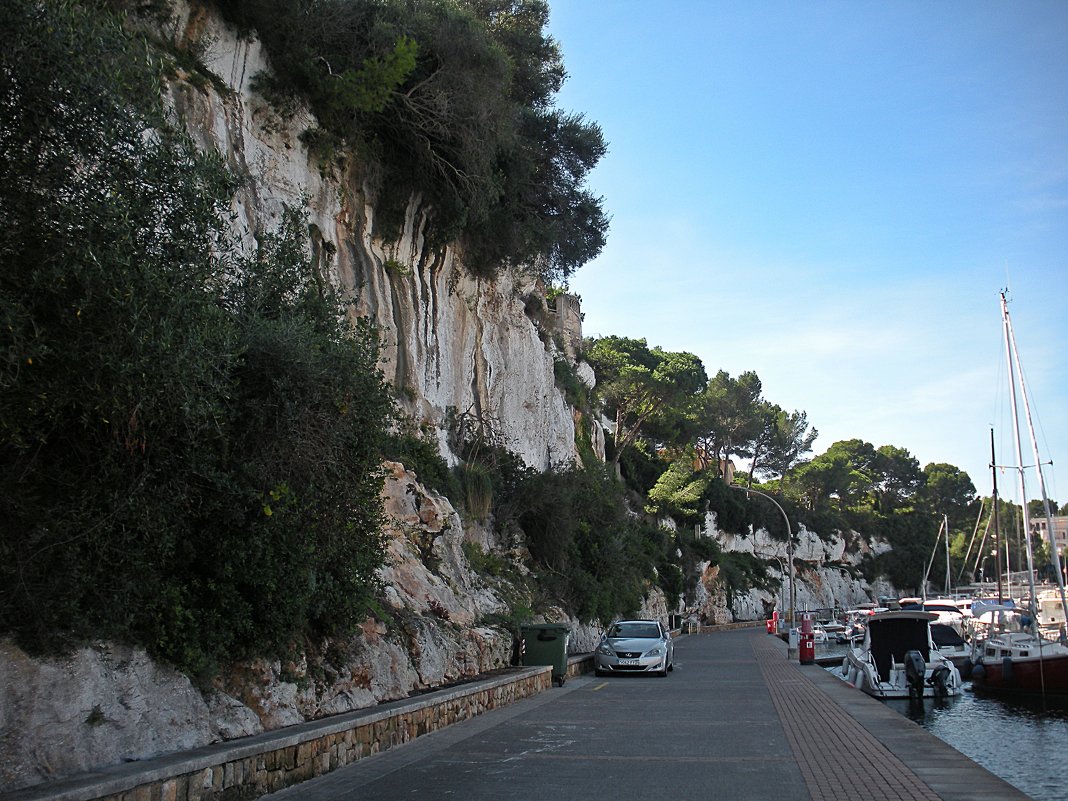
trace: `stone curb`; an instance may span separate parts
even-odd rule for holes
[[[72,778],[0,794],[0,801],[210,801],[224,797],[254,798],[304,780],[481,713],[551,688],[551,666],[519,668],[500,676],[381,705],[255,735],[88,772]],[[593,657],[581,655],[569,658],[568,676],[587,673]]]

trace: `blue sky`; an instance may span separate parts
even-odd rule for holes
[[[945,461],[967,471],[981,494],[990,494],[989,431],[993,424],[1000,463],[1013,463],[998,291],[1009,286],[1011,312],[1036,419],[1050,496],[1063,505],[1068,499],[1068,2],[953,0],[934,2],[719,2],[715,0],[551,0],[550,32],[561,46],[569,76],[557,104],[602,125],[610,150],[588,181],[613,219],[603,255],[576,272],[569,286],[583,298],[586,335],[625,335],[700,356],[708,373],[757,371],[767,399],[789,410],[804,410],[819,432],[816,454],[837,440],[853,438],[906,448],[923,464]],[[998,479],[1003,496],[1013,480],[1007,473]],[[1034,472],[1028,474],[1029,496],[1038,495]]]

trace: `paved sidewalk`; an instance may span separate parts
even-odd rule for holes
[[[676,640],[676,671],[666,679],[640,676],[572,679],[565,686],[449,728],[268,797],[276,801],[383,801],[404,798],[530,801],[618,796],[634,801],[646,799],[751,801],[854,801],[1027,801],[1028,797],[899,714],[815,666],[800,666],[787,660],[785,644],[761,631],[745,630],[683,637]]]
[[[813,800],[869,799],[879,801],[1028,801],[1029,797],[989,772],[913,722],[815,666],[800,666],[785,660],[785,646],[774,637],[754,638],[752,646],[796,759]]]
[[[1029,798],[889,707],[848,686],[824,669],[788,661],[784,642],[759,630],[745,629],[679,637],[675,644],[676,669],[669,677],[624,676],[601,679],[588,676],[434,732],[267,797],[279,801],[390,801],[407,798],[477,801],[570,801],[581,798],[620,797],[632,801],[854,801],[1025,801]],[[29,798],[52,801],[99,798],[93,782],[71,782],[0,795],[0,799]],[[121,796],[126,801],[184,801],[186,794],[165,791],[143,785]],[[188,763],[198,752],[187,752],[118,768],[145,772],[148,764],[165,773],[172,762]],[[281,741],[298,736],[300,726],[259,736]],[[257,748],[255,737],[225,745],[234,753]],[[104,787],[114,770],[87,775]],[[254,788],[249,795],[234,786],[222,796],[252,798]],[[338,719],[308,725],[312,727],[348,725]],[[366,713],[376,718],[389,714],[388,705]]]

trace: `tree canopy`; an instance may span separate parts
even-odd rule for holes
[[[421,196],[432,223],[427,233],[436,245],[460,241],[466,267],[481,275],[512,264],[530,268],[549,283],[562,281],[603,248],[608,225],[602,201],[585,187],[585,179],[607,150],[601,129],[580,114],[565,112],[553,104],[566,76],[558,44],[546,32],[550,8],[546,0],[381,0],[372,3],[347,0],[215,0],[234,23],[257,30],[269,54],[272,71],[258,78],[261,91],[282,110],[296,97],[308,102],[319,124],[305,135],[323,153],[333,156],[346,146],[354,150],[374,188],[381,235],[392,237],[412,196]]]
[[[702,362],[693,354],[682,352],[667,352],[657,347],[650,349],[646,341],[614,336],[592,340],[584,356],[598,374],[597,393],[607,412],[615,417],[615,452],[613,463],[618,464],[621,453],[640,435],[662,440],[677,436],[690,403],[704,387],[707,381]]]
[[[696,444],[699,457],[717,469],[721,461],[729,460],[733,455],[741,455],[760,434],[764,422],[761,415],[762,384],[756,373],[749,370],[735,379],[721,369],[707,384],[695,404],[694,421],[697,437]]]

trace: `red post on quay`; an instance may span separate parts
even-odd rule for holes
[[[815,661],[815,647],[813,623],[814,623],[814,613],[810,612],[804,612],[802,616],[799,649],[799,660],[800,664],[813,664]]]

